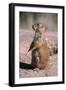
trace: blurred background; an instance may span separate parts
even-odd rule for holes
[[[20,24],[20,31],[21,29],[26,30],[31,30],[32,29],[32,25],[36,23],[43,23],[46,27],[48,31],[57,31],[57,27],[58,21],[57,22],[58,18],[58,15],[55,13],[39,13],[25,12],[20,12],[20,22],[19,20]]]

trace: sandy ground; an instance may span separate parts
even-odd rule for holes
[[[19,77],[22,78],[23,78],[27,77],[25,78],[30,77],[46,77],[53,76],[57,76],[57,71],[58,65],[57,61],[58,63],[58,56],[59,55],[55,54],[49,57],[49,61],[48,65],[45,69],[41,70],[36,68],[37,69],[26,69],[22,68],[24,69],[20,68],[19,73]],[[19,48],[19,54],[20,58],[19,56],[19,61],[23,63],[30,64],[31,62],[31,52],[27,53],[28,50],[33,39],[34,33],[33,31],[21,30],[20,29],[19,35],[20,33],[19,38],[19,45],[20,43]],[[57,44],[57,32],[46,32],[45,37],[50,41],[51,41],[52,44]]]

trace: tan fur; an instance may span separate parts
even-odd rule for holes
[[[35,48],[32,52],[32,65],[40,69],[44,69],[48,64],[49,56],[49,51],[47,43],[44,36],[45,30],[45,29],[42,24],[37,24],[39,25],[35,24],[37,25],[34,24],[33,29],[35,30],[35,34],[37,30],[40,34],[41,36],[42,37],[38,37],[38,38],[35,42],[34,48],[35,46]],[[35,27],[36,25],[36,29]]]

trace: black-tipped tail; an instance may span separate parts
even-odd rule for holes
[[[19,65],[20,63],[20,68],[25,69],[34,69],[35,67],[31,64],[24,63],[20,62]]]

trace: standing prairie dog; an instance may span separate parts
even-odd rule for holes
[[[48,64],[49,56],[49,51],[47,43],[45,39],[45,35],[44,37],[45,31],[45,27],[40,23],[38,24],[34,24],[32,27],[35,32],[35,36],[34,37],[33,42],[32,42],[29,50],[33,49],[32,50],[32,60],[31,64],[35,67],[40,69],[44,69]]]

